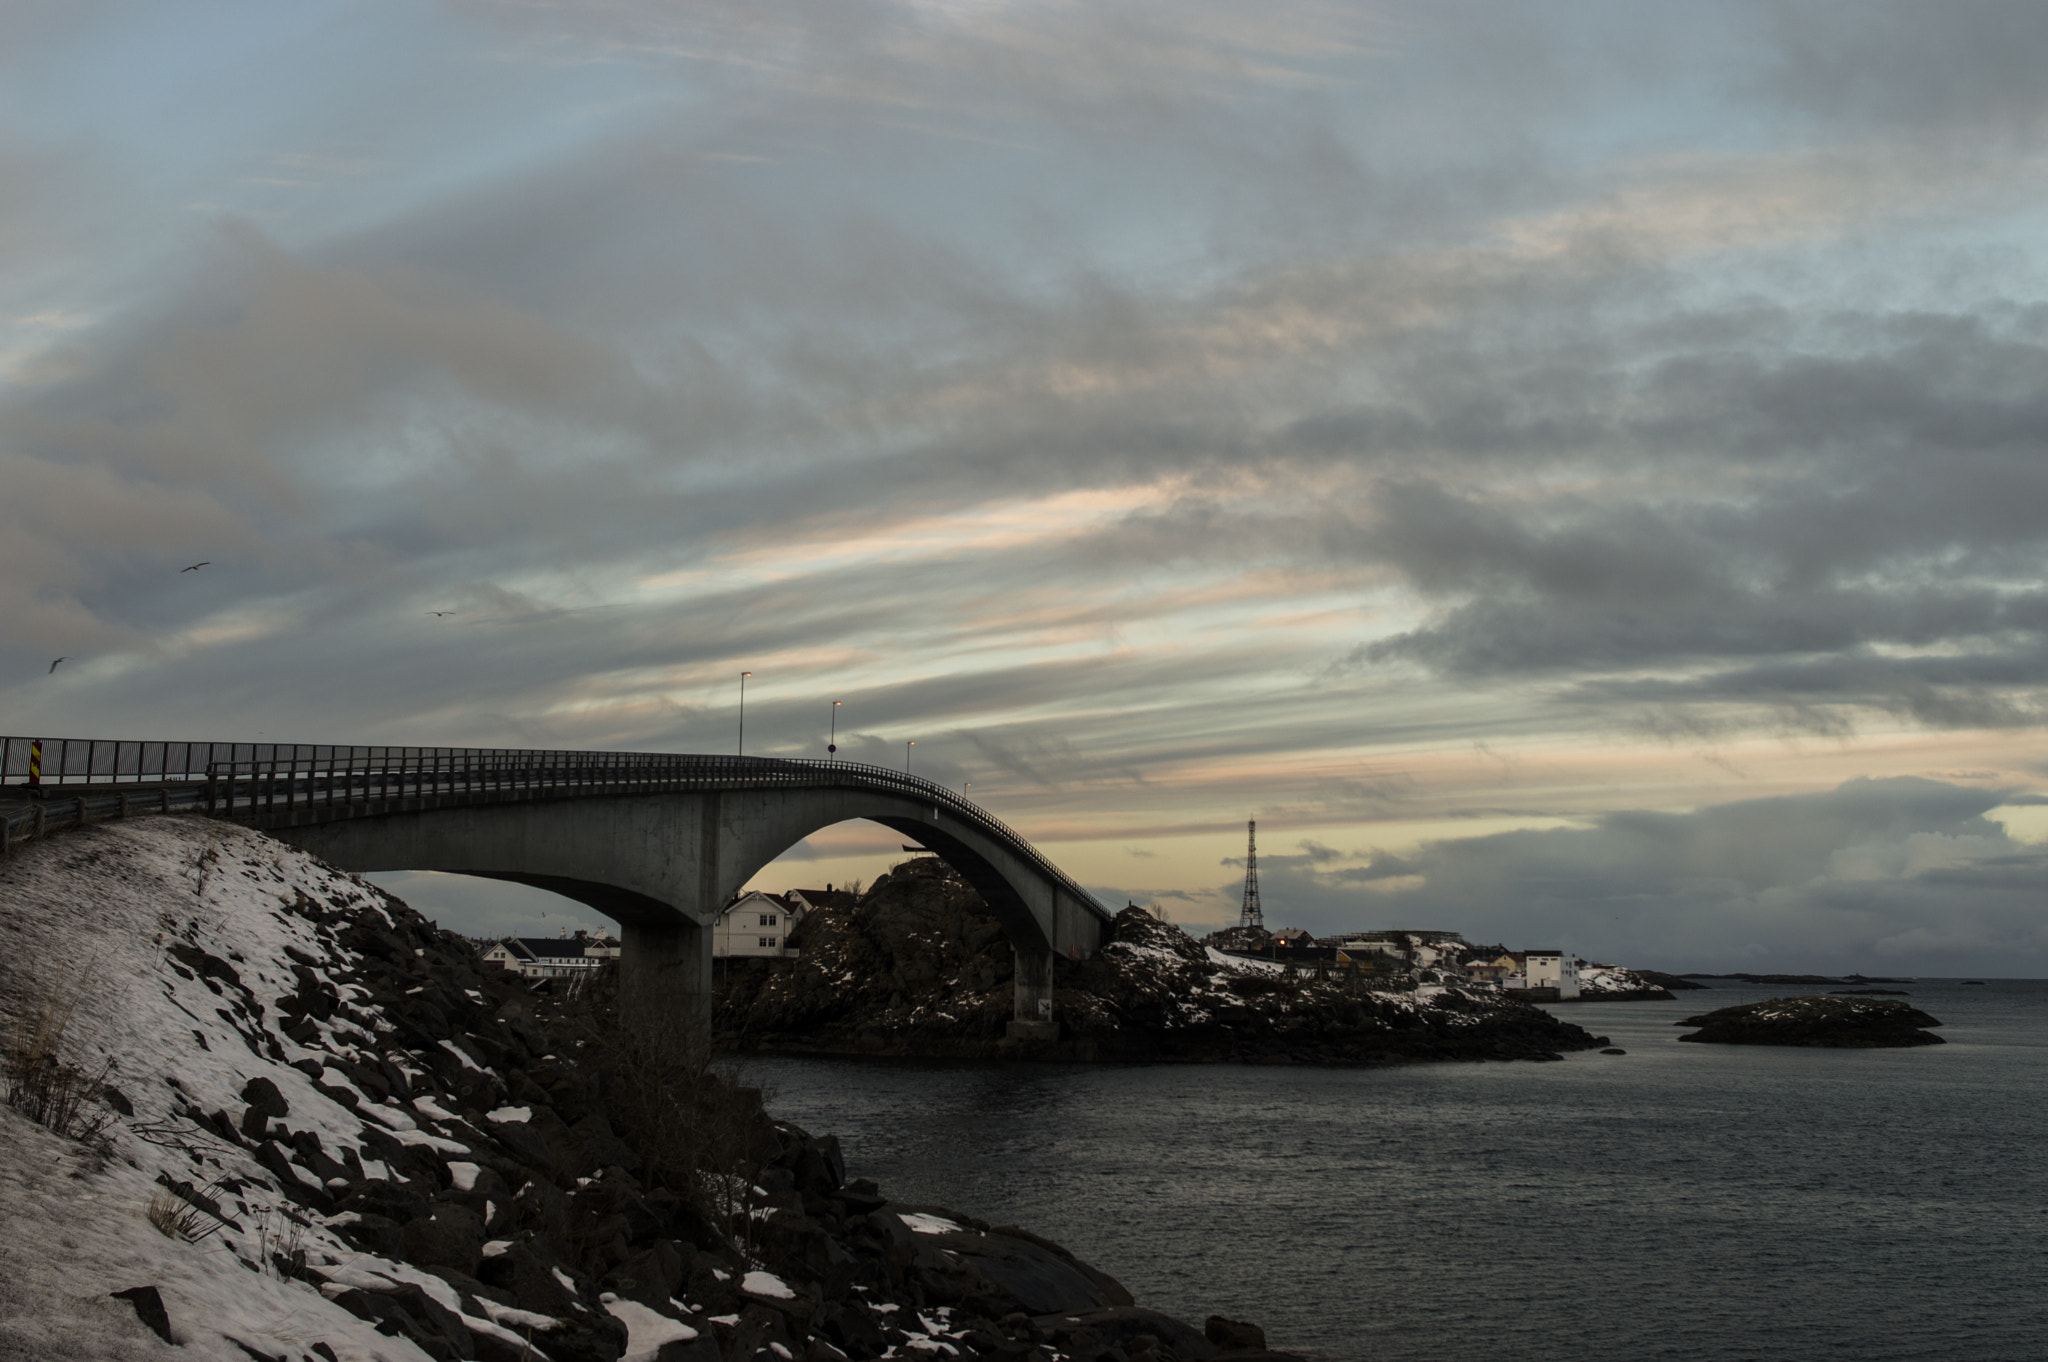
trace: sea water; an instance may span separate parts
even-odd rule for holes
[[[1287,1067],[1025,1065],[967,1068],[761,1058],[746,1067],[778,1116],[843,1139],[850,1175],[874,1177],[895,1200],[937,1204],[1046,1235],[1126,1283],[1140,1303],[1197,1322],[1212,1312],[1263,1324],[1272,1345],[1328,1359],[1961,1359],[2044,1359],[2048,1341],[2048,980],[1920,981],[1896,986],[1944,1023],[1945,1046],[1863,1052],[1680,1044],[1674,1020],[1716,1007],[1820,990],[1726,985],[1663,1003],[1577,1003],[1550,1008],[1629,1052],[1572,1054],[1564,1063],[1433,1064],[1365,1071]]]

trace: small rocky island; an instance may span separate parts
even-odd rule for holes
[[[1558,1059],[1561,1051],[1595,1049],[1607,1041],[1526,1003],[1427,970],[1418,978],[1382,979],[1234,957],[1196,941],[1178,927],[1134,906],[1117,914],[1103,949],[1089,960],[1057,960],[1055,1003],[1060,1039],[1019,1041],[1005,1035],[1013,1011],[1012,953],[1000,925],[971,886],[943,863],[928,857],[901,863],[852,904],[820,906],[790,936],[795,960],[722,960],[715,1025],[722,1043],[739,1050],[971,1060],[1010,1059],[1378,1065],[1433,1060]]]
[[[1943,1044],[1943,1038],[1922,1028],[1940,1026],[1938,1019],[1903,1002],[1889,999],[1809,996],[1777,999],[1720,1009],[1685,1019],[1675,1025],[1700,1027],[1699,1031],[1679,1037],[1681,1041],[1727,1044],[1793,1046],[1829,1048],[1893,1048]]]

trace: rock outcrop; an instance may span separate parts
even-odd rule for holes
[[[1226,1342],[1136,1304],[1115,1280],[1035,1235],[938,1208],[899,1205],[847,1173],[838,1142],[769,1118],[756,1092],[719,1081],[688,1041],[639,1047],[620,1039],[602,980],[570,997],[477,968],[471,948],[379,890],[253,832],[190,817],[94,826],[35,844],[0,868],[11,956],[0,1012],[15,1028],[36,1014],[37,974],[70,982],[90,1072],[111,1061],[115,1085],[99,1094],[118,1115],[86,1149],[0,1106],[0,1269],[25,1313],[0,1312],[0,1353],[46,1357],[144,1355],[153,1330],[198,1357],[533,1362],[812,1362],[905,1355],[1057,1360],[1282,1358],[1233,1334]],[[93,1351],[72,1351],[68,1334],[115,1340]]]
[[[1698,982],[1693,978],[1652,970],[1634,969],[1630,972],[1650,986],[1659,987],[1671,992],[1706,990],[1709,986]]]
[[[1580,1001],[1672,1001],[1675,997],[1668,987],[1652,978],[1648,972],[1632,970],[1624,967],[1597,963],[1584,966],[1578,972]]]
[[[1704,1043],[1849,1048],[1890,1048],[1943,1044],[1943,1038],[1921,1028],[1942,1025],[1937,1019],[1903,1002],[1886,999],[1810,996],[1778,999],[1720,1009],[1675,1023],[1701,1029],[1678,1039]]]
[[[745,1049],[963,1059],[1021,1058],[1135,1061],[1220,1061],[1354,1065],[1417,1061],[1542,1058],[1606,1043],[1580,1028],[1490,991],[1441,984],[1398,989],[1340,973],[1310,976],[1209,950],[1176,927],[1134,907],[1117,914],[1105,947],[1088,961],[1058,960],[1054,1008],[1063,1033],[1057,1041],[1013,1041],[1004,1035],[1013,1009],[1011,948],[973,889],[937,860],[923,859],[899,865],[850,909],[821,909],[806,918],[789,940],[802,952],[796,960],[724,961],[717,1025],[722,1038]]]

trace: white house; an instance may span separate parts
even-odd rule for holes
[[[804,911],[802,901],[750,890],[725,908],[714,927],[713,958],[785,958],[798,953],[785,944],[788,934],[801,919]]]
[[[1560,1000],[1579,998],[1580,990],[1576,958],[1566,953],[1555,950],[1529,950],[1524,955],[1524,968],[1525,986],[1531,988],[1556,988]]]
[[[483,951],[479,958],[483,968],[508,970],[528,979],[573,978],[585,974],[619,954],[619,942],[603,933],[593,935],[580,930],[574,934],[553,938],[504,938]]]

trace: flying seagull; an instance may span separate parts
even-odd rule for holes
[[[182,568],[180,573],[195,571],[202,567],[210,565],[210,559]]]
[[[58,665],[69,658],[67,654],[56,659],[51,663],[47,674],[54,673]]]
[[[456,612],[450,611],[428,611],[427,614],[438,617],[447,616]]]

